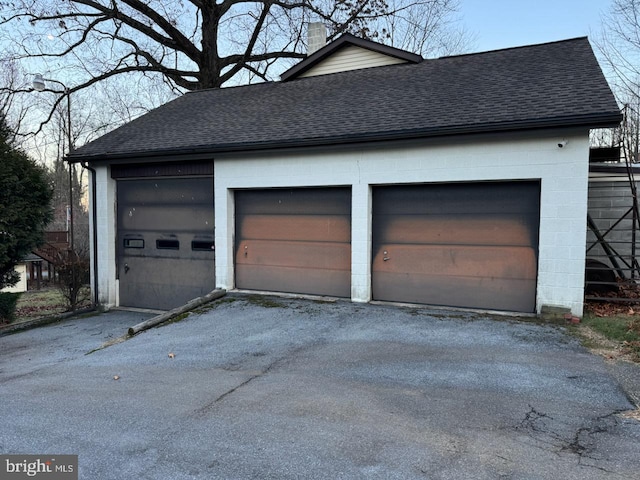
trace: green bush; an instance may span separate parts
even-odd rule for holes
[[[15,319],[16,305],[21,293],[16,293],[0,292],[0,324],[5,323],[9,323]]]

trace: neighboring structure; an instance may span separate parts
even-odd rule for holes
[[[22,259],[22,261],[14,269],[20,274],[20,280],[15,286],[2,289],[3,292],[25,292],[30,289],[39,289],[44,281],[49,281],[55,277],[55,265],[58,261],[57,257],[59,253],[69,249],[68,237],[68,232],[64,231],[46,231],[44,241],[39,247]]]
[[[73,152],[71,161],[86,162],[96,171],[97,257],[97,293],[102,304],[168,308],[217,287],[336,296],[359,302],[378,300],[539,313],[543,305],[562,306],[582,315],[586,233],[589,129],[615,126],[622,117],[586,38],[425,61],[413,54],[345,35],[283,74],[281,82],[201,91],[187,94]]]
[[[27,266],[26,262],[19,262],[14,269],[19,275],[19,281],[14,286],[6,287],[0,290],[0,292],[17,293],[27,292]]]
[[[637,192],[640,185],[640,166],[626,163],[620,160],[620,152],[618,147],[616,158],[606,163],[593,162],[590,164],[587,242],[587,290],[588,298],[599,298],[615,292],[617,297],[637,300],[638,288],[629,289],[640,277],[640,210],[637,199]],[[617,291],[621,281],[626,284],[622,291]],[[592,159],[593,153],[603,149],[592,149]]]

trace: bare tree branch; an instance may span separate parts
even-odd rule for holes
[[[623,96],[640,98],[640,0],[613,0],[610,12],[603,17],[603,30],[595,43],[601,56],[604,60],[606,66],[612,73],[617,88]]]
[[[624,118],[621,126],[612,134],[608,135],[613,143],[621,146],[625,158],[632,162],[640,162],[640,6],[640,0],[613,0],[609,12],[603,16],[603,27],[602,31],[595,41],[598,52],[603,62],[619,104],[624,105]],[[599,137],[594,141],[601,141]]]
[[[0,1],[0,39],[7,48],[6,58],[21,62],[30,73],[40,72],[64,82],[70,94],[76,95],[101,83],[138,75],[147,87],[151,85],[163,92],[158,98],[181,91],[213,88],[255,80],[265,81],[273,79],[294,62],[306,56],[306,24],[311,21],[323,21],[329,29],[329,40],[347,32],[391,44],[401,40],[400,48],[418,49],[423,53],[437,43],[458,44],[459,38],[445,30],[458,8],[458,0],[185,0],[170,2],[159,0],[14,0],[10,2]],[[60,95],[50,106],[51,111],[35,131],[40,132],[63,99]],[[135,81],[127,85],[133,99],[146,93]],[[26,94],[28,89],[14,89],[14,95]],[[122,101],[117,100],[117,105],[127,110]],[[443,43],[438,37],[447,38]]]

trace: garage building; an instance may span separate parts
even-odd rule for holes
[[[345,34],[283,74],[280,81],[188,93],[73,152],[71,161],[86,162],[96,171],[95,195],[97,251],[94,287],[102,304],[166,309],[217,288],[333,296],[364,302],[375,300],[534,313],[546,305],[560,306],[582,315],[590,129],[617,125],[622,116],[586,38],[458,56],[429,59]]]

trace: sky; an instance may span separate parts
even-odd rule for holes
[[[473,44],[463,50],[467,53],[478,52],[554,41],[583,36],[589,36],[592,40],[597,37],[601,29],[601,18],[603,13],[608,12],[614,0],[458,0],[460,7],[458,14],[461,25],[475,37]],[[59,73],[53,72],[54,78]]]
[[[595,37],[601,28],[601,14],[609,10],[612,0],[460,0],[460,11],[463,26],[476,35],[475,51],[482,51],[555,41],[583,36]]]

